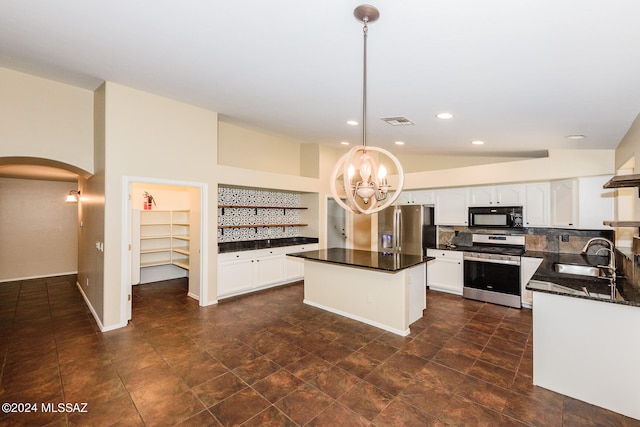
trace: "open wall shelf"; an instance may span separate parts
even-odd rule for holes
[[[309,209],[306,207],[298,207],[276,206],[266,206],[244,205],[217,205],[221,210],[222,215],[225,215],[225,209],[254,209],[254,215],[258,215],[258,210],[283,210],[285,214],[287,210],[302,210]],[[224,233],[224,229],[231,229],[254,228],[256,233],[259,228],[283,227],[283,231],[287,227],[295,227],[306,226],[309,224],[295,223],[276,223],[274,224],[249,224],[221,225],[217,227]]]

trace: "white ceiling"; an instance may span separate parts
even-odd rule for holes
[[[439,0],[378,0],[372,4],[380,10],[380,20],[370,25],[368,44],[368,143],[400,152],[509,154],[528,153],[551,149],[615,149],[640,110],[640,0]],[[312,2],[304,0],[212,0],[206,1],[124,0],[0,0],[0,67],[22,71],[94,90],[104,79],[218,111],[223,120],[290,138],[339,146],[342,140],[360,143],[360,128],[344,124],[349,119],[360,120],[362,112],[362,25],[352,15],[360,1],[330,0]],[[404,115],[416,125],[393,127],[378,118]],[[456,116],[450,121],[437,120],[434,115],[447,110]],[[564,138],[571,134],[585,134],[587,138],[577,141]],[[486,141],[485,146],[473,146],[469,143],[477,138]],[[405,147],[392,147],[395,140],[405,141]]]

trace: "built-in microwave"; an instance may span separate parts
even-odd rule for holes
[[[469,227],[500,228],[523,228],[523,210],[522,206],[512,206],[508,207],[470,207],[468,211],[469,215]]]

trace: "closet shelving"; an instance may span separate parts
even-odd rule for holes
[[[189,270],[190,243],[189,226],[189,210],[175,210],[171,211],[162,210],[140,211],[140,268],[164,265],[174,265]]]

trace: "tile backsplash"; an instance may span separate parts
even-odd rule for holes
[[[300,210],[295,209],[261,208],[244,208],[223,208],[218,208],[218,225],[223,226],[246,225],[284,224],[296,224],[301,223]],[[218,204],[229,206],[248,206],[291,207],[300,207],[300,194],[293,193],[242,188],[224,187],[218,187]],[[299,236],[301,227],[296,226],[288,227],[277,227],[245,228],[232,228],[218,229],[217,237],[219,243],[253,240],[272,239]]]
[[[471,245],[471,237],[473,233],[496,234],[524,234],[526,237],[526,251],[532,251],[570,253],[580,253],[582,248],[588,240],[594,237],[603,237],[613,241],[615,233],[611,230],[584,230],[549,228],[525,228],[516,230],[512,229],[473,229],[462,226],[439,226],[439,245],[446,245],[451,244],[459,246],[467,246]]]

